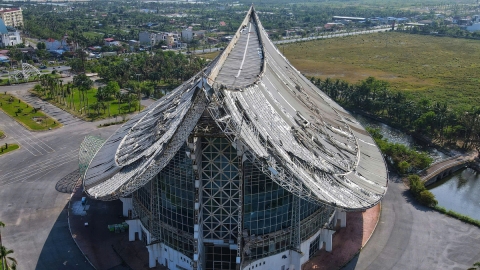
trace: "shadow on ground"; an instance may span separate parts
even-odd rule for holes
[[[42,249],[35,269],[38,270],[55,270],[59,269],[72,270],[86,270],[93,269],[76,245],[71,236],[68,225],[67,213],[68,203],[58,217],[51,230],[46,240]]]
[[[67,203],[56,220],[44,243],[35,269],[38,270],[66,269],[71,270],[81,269],[84,270],[93,269],[83,255],[74,241],[69,229],[68,218],[68,210],[69,204]],[[80,184],[78,170],[68,174],[59,181],[57,183],[55,187],[57,191],[64,193],[71,193],[76,186]]]
[[[414,207],[416,209],[423,212],[429,212],[436,211],[431,208],[423,205],[418,202],[408,188],[407,190],[402,191],[402,195],[408,203]]]

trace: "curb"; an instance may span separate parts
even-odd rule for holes
[[[88,257],[83,251],[78,244],[78,243],[74,237],[71,229],[70,220],[70,212],[71,200],[78,187],[75,187],[70,196],[70,198],[68,202],[67,215],[67,220],[70,233],[73,240],[80,251],[88,262],[92,267],[92,268],[96,270],[96,268],[89,259]]]
[[[380,201],[379,205],[380,209],[378,217],[375,225],[372,232],[368,238],[364,245],[362,245],[360,249],[344,264],[338,268],[339,270],[344,268],[347,265],[358,255],[359,255],[362,250],[368,243],[371,238],[377,227],[381,216],[382,210],[382,205]]]
[[[7,156],[9,154],[13,153],[17,150],[21,149],[21,145],[20,144],[16,144],[18,145],[18,148],[7,153],[3,154],[0,155],[0,157]]]
[[[46,116],[51,118],[52,119],[53,119],[59,123],[59,126],[55,128],[51,128],[50,130],[34,130],[29,127],[25,124],[20,121],[19,121],[2,109],[0,109],[3,113],[26,129],[31,132],[40,132],[38,133],[44,132],[53,131],[57,129],[62,128],[64,125],[59,121],[55,118],[46,113],[47,112],[42,111]],[[22,99],[15,95],[18,99],[27,104],[30,106],[33,106],[29,103],[28,103]]]

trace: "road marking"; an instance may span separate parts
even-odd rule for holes
[[[36,145],[45,151],[45,152],[50,153],[47,149],[43,148],[40,144],[31,139],[31,137],[32,137],[38,141],[42,143],[53,151],[55,151],[55,150],[36,137],[32,134],[29,134],[29,131],[24,131],[22,126],[18,131],[27,138],[34,144]]]
[[[37,155],[33,153],[33,152],[29,150],[27,146],[22,144],[22,143],[19,142],[15,136],[12,136],[12,139],[20,145],[22,145],[24,149],[31,153],[33,156],[37,156]],[[2,128],[6,131],[7,135],[8,133],[12,134],[16,133],[14,132],[8,131],[10,130],[7,126],[3,125]],[[25,143],[29,145],[29,143],[27,142]],[[37,151],[38,153],[38,150]]]
[[[0,178],[0,186],[9,184],[23,180],[38,174],[51,171],[53,169],[57,168],[66,163],[71,162],[78,159],[78,149],[75,149],[63,154],[46,160],[47,161],[41,160],[19,171],[11,171],[5,174],[2,174]],[[10,177],[11,173],[14,175]]]
[[[78,157],[71,157],[66,159],[62,159],[62,162],[58,163],[52,164],[39,170],[37,170],[30,172],[25,172],[21,175],[15,175],[15,177],[9,178],[9,180],[4,183],[0,183],[0,187],[25,180],[30,177],[34,176],[41,173],[45,173],[42,175],[44,175],[53,170],[59,167],[64,164],[75,161]]]

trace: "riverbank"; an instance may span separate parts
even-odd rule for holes
[[[403,129],[403,127],[399,126],[385,118],[376,116],[361,110],[357,110],[349,108],[345,108],[354,113],[384,124],[390,127],[398,130],[410,136],[416,140],[422,143],[427,147],[432,147],[444,154],[448,156],[454,156],[454,155],[465,150],[458,148],[453,149],[447,148],[436,143],[430,138],[422,134],[408,130]]]

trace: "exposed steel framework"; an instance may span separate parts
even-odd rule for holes
[[[273,181],[299,198],[319,204],[324,204],[346,210],[357,210],[370,208],[379,202],[387,190],[388,176],[383,157],[372,139],[365,130],[350,114],[329,98],[296,70],[271,42],[252,7],[228,46],[207,68],[131,119],[106,141],[91,160],[84,176],[85,191],[89,196],[103,200],[112,200],[126,196],[143,186],[160,172],[194,133],[202,132],[199,121],[207,114],[220,134],[225,135],[239,153],[242,161],[248,160]],[[292,238],[299,239],[295,233]]]

